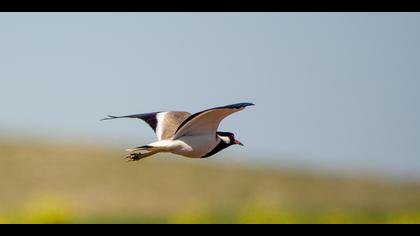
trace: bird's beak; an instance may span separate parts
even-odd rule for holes
[[[244,146],[241,142],[235,139],[234,143],[239,145]]]

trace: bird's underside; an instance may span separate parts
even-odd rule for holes
[[[147,113],[125,116],[110,116],[101,120],[106,120],[122,118],[136,118],[145,121],[154,131],[158,140],[150,144],[126,150],[130,153],[125,158],[129,161],[137,161],[161,152],[167,152],[191,158],[202,158],[210,156],[227,147],[233,144],[234,139],[227,136],[223,137],[218,133],[225,133],[216,131],[221,121],[226,117],[235,112],[242,110],[246,107],[255,104],[249,103],[240,103],[236,104],[209,109],[191,115],[190,113],[181,111],[157,112]]]

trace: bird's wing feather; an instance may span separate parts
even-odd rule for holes
[[[140,119],[144,121],[153,129],[157,136],[158,140],[162,140],[167,139],[173,136],[175,132],[182,122],[187,119],[190,115],[190,113],[181,111],[171,111],[167,112],[156,112],[139,114],[124,116],[109,116],[101,120],[107,120],[123,118],[135,118]]]
[[[177,129],[173,138],[176,139],[185,136],[203,135],[210,134],[216,134],[218,127],[221,121],[226,117],[233,113],[243,110],[245,107],[255,105],[251,103],[239,103],[235,104],[213,108],[196,113],[190,116],[185,120],[182,123]]]

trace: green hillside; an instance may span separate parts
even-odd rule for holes
[[[282,169],[277,171],[242,166],[205,164],[209,160],[194,160],[162,155],[137,162],[127,162],[123,160],[124,151],[74,144],[60,145],[31,140],[10,140],[3,138],[0,143],[0,223],[399,223],[420,223],[420,185],[400,183],[353,177],[308,174],[302,171]]]

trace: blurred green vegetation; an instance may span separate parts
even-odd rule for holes
[[[222,165],[214,164],[211,159],[201,160],[194,160],[162,155],[137,162],[127,162],[123,161],[124,152],[111,149],[80,144],[59,142],[42,142],[31,139],[1,138],[0,146],[0,223],[420,223],[420,185],[416,183],[405,183],[381,179],[375,179],[358,176],[343,176],[309,173],[303,171],[284,169],[275,170],[249,167],[243,164],[233,163]],[[224,158],[222,154],[213,158]]]

